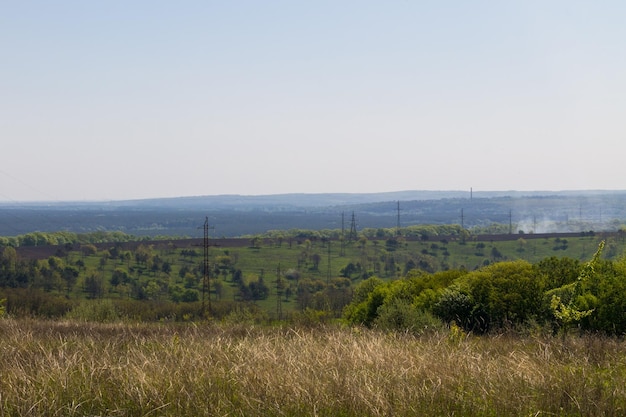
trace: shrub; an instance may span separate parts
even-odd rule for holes
[[[107,299],[108,300],[86,300],[82,302],[65,315],[67,318],[80,321],[89,322],[109,323],[119,320],[120,316],[115,306],[112,301]]]
[[[374,327],[384,330],[405,331],[418,335],[430,330],[442,329],[443,323],[430,313],[416,308],[407,301],[402,299],[395,299],[386,303],[378,309],[378,316],[374,321]]]

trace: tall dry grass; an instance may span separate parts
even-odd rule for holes
[[[0,320],[0,416],[341,416],[617,416],[626,413],[626,347],[624,341],[599,337],[567,338],[499,336],[495,337],[466,337],[462,335],[432,334],[419,337],[329,327],[321,329],[275,329],[238,326],[224,327],[212,325],[191,326],[122,324],[92,324],[63,322]]]

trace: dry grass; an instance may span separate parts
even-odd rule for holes
[[[335,328],[307,330],[242,327],[111,324],[0,320],[0,416],[305,416],[438,416],[617,416],[626,413],[626,343],[616,339],[587,337],[581,338],[455,337],[445,334],[433,334],[419,337]]]

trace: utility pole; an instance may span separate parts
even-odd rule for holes
[[[461,212],[461,228],[464,229],[464,210],[462,207]]]

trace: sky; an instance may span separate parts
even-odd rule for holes
[[[390,0],[242,1],[36,1],[0,3],[0,201],[100,201],[223,194],[358,193],[410,190],[626,190],[626,2],[620,0],[430,1]]]

